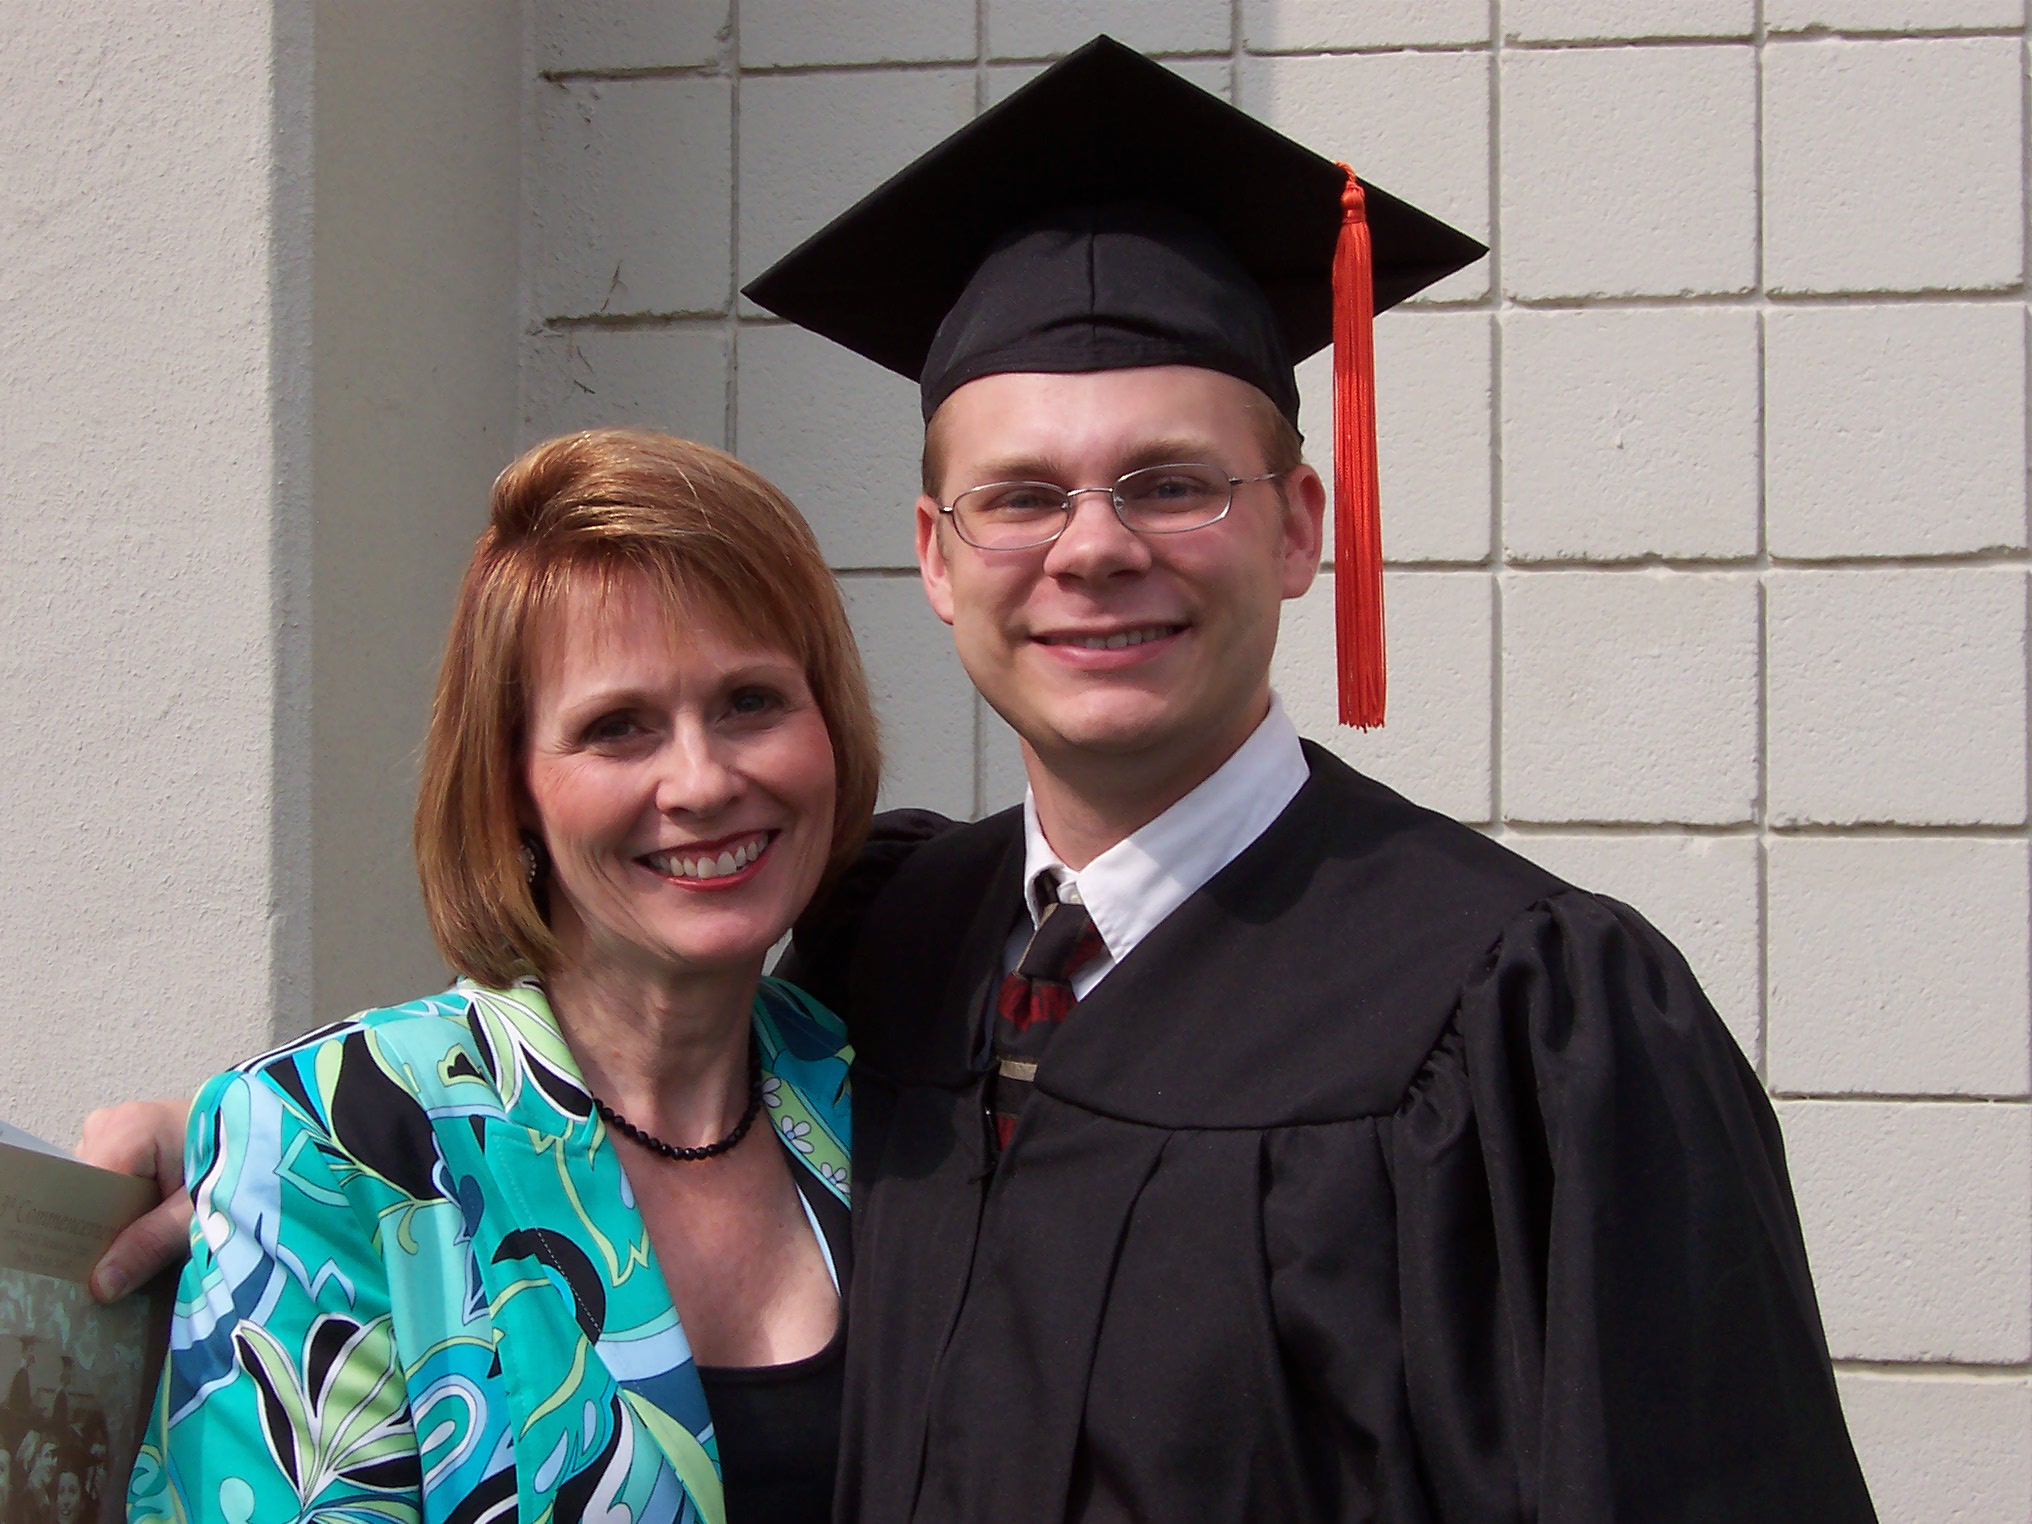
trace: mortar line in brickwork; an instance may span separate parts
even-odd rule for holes
[[[1755,724],[1757,779],[1753,816],[1759,828],[1755,867],[1756,1009],[1756,1051],[1752,1058],[1759,1080],[1769,1089],[1770,1018],[1769,889],[1768,839],[1763,829],[1769,822],[1770,778],[1769,760],[1770,716],[1768,572],[1770,567],[1766,488],[1767,434],[1766,340],[1768,301],[1764,258],[1765,140],[1764,110],[1766,25],[1764,0],[1755,0],[1752,19],[1753,113],[1753,274],[1756,303],[1756,560],[1758,564],[1756,619],[1757,685]]]
[[[2014,305],[2026,301],[2027,286],[2020,282],[1986,289],[1946,289],[1911,291],[1776,292],[1758,288],[1726,293],[1561,296],[1557,297],[1506,297],[1505,305],[1535,312],[1591,312],[1605,310],[1684,310],[1689,308],[1736,309],[1943,305],[1947,304]],[[1446,303],[1416,303],[1419,308],[1440,308]]]
[[[1425,572],[1438,573],[1478,572],[1489,573],[1495,569],[1492,557],[1487,556],[1474,560],[1392,560],[1386,555],[1384,564],[1387,571],[1415,573]]]
[[[1849,1090],[1827,1092],[1778,1090],[1771,1092],[1775,1100],[1791,1102],[1857,1103],[1950,1106],[1960,1108],[2025,1109],[2032,1104],[2024,1094],[1880,1092]]]
[[[1965,823],[1919,823],[1873,821],[1848,823],[1783,823],[1765,826],[1766,833],[1774,840],[1855,839],[1949,839],[2024,842],[2027,834],[2025,824]]]
[[[1821,30],[1767,33],[1760,19],[1750,32],[1706,35],[1672,34],[1632,37],[1506,40],[1504,47],[1517,51],[1542,52],[1567,51],[1599,51],[1626,47],[1665,48],[1757,45],[1766,40],[1780,45],[1834,41],[1949,40],[2020,37],[2021,28],[1989,28],[1975,27],[1901,31]]]
[[[1914,27],[1893,30],[1860,28],[1840,29],[1820,28],[1783,30],[1769,34],[1771,40],[1782,45],[1831,41],[1957,40],[1991,38],[2016,38],[2023,35],[2023,27],[1950,26],[1936,28]]]
[[[1580,570],[1611,572],[1675,571],[1691,573],[1727,573],[1758,574],[1771,570],[1806,571],[1877,571],[1984,568],[2023,569],[2027,561],[2023,551],[1998,549],[1984,551],[1944,552],[1933,555],[1907,553],[1895,556],[1806,558],[1763,555],[1727,556],[1670,556],[1519,558],[1506,560],[1500,569],[1522,575]]]
[[[730,294],[726,305],[705,309],[682,309],[658,312],[567,314],[551,314],[543,318],[544,326],[555,329],[596,329],[611,330],[658,329],[716,331],[724,327],[727,313],[734,300]]]
[[[1503,47],[1500,0],[1489,0],[1488,137],[1488,294],[1485,302],[1489,312],[1489,519],[1490,615],[1489,816],[1499,840],[1507,828],[1503,798],[1504,636],[1504,572],[1506,564],[1503,511],[1503,407],[1502,364],[1504,327],[1500,314],[1506,302],[1501,266],[1501,90]]]
[[[2020,50],[2021,242],[2021,274],[2032,276],[2032,269],[2027,269],[2027,253],[2032,250],[2032,240],[2027,237],[2032,225],[2032,179],[2032,134],[2026,130],[2032,125],[2032,27],[2021,28]],[[2032,311],[2028,311],[2025,323],[2021,323],[2021,367],[2032,363]],[[2021,681],[2027,685],[2021,692],[2032,692],[2032,651],[2021,650]],[[2032,408],[2027,408],[2025,419],[2025,442],[2027,466],[2032,466]],[[2032,804],[2032,745],[2026,746],[2026,799]],[[2032,580],[2027,583],[2027,629],[2032,631]],[[2032,1011],[2032,979],[2024,991],[2027,1011]],[[2026,1287],[2023,1295],[2032,1302],[2032,1287]],[[2026,509],[2032,510],[2032,493],[2027,493]],[[2032,527],[2021,521],[2021,536]],[[2027,924],[2026,935],[2032,939],[2032,924]],[[2027,832],[2021,830],[2015,834],[2022,840]]]
[[[2021,824],[1872,822],[1759,824],[1752,820],[1710,823],[1644,819],[1608,820],[1511,819],[1504,822],[1507,831],[1519,836],[1550,835],[1594,835],[1601,836],[1664,835],[1754,840],[1763,837],[1784,840],[1857,839],[1930,839],[2024,841],[2027,829]]]
[[[988,64],[1018,66],[1052,62],[1052,58],[984,60],[977,56],[909,60],[740,65],[740,73],[761,78],[794,78],[818,76],[949,72],[974,69]],[[1217,52],[1159,54],[1147,55],[1160,62],[1205,60],[1222,56]]]
[[[970,711],[972,758],[972,793],[971,818],[980,819],[987,813],[986,794],[985,724],[982,712],[983,700],[977,691],[971,695]]]
[[[973,62],[975,81],[975,94],[974,111],[977,117],[987,108],[989,88],[987,34],[987,0],[974,0],[975,54]],[[976,721],[976,816],[980,813],[980,775],[978,737],[979,725]]]
[[[2032,250],[2032,241],[2027,238],[2032,225],[2032,178],[2032,133],[2025,130],[2032,125],[2032,27],[2027,27],[2020,43],[2021,133],[2021,273],[2032,276],[2032,269],[2027,269],[2027,253]],[[2021,378],[2032,365],[2032,310],[2028,310],[2025,321],[2021,323]],[[2021,650],[2021,680],[2026,686],[2020,691],[2032,694],[2032,648]],[[2026,462],[2032,469],[2032,408],[2026,408],[2024,417]],[[2026,746],[2025,798],[2032,805],[2032,744]],[[2032,521],[2021,517],[2021,538],[2032,546]],[[2032,581],[2028,581],[2026,629],[2032,632]],[[2028,985],[2025,991],[2027,1012],[2032,1012],[2032,966],[2028,966]],[[2032,491],[2028,491],[2022,508],[2032,513]],[[2032,924],[2028,924],[2027,936],[2032,939]]]
[[[533,210],[537,199],[534,186],[536,91],[540,86],[535,69],[536,43],[532,7],[525,1],[522,9],[518,76],[516,262],[516,401],[514,446],[518,452],[532,443],[530,383],[531,360],[539,334],[533,331],[540,326],[534,312],[532,273]]]
[[[740,356],[739,235],[741,199],[741,85],[739,0],[729,0],[725,59],[729,81],[730,178],[728,192],[730,212],[728,234],[728,292],[724,312],[720,316],[726,356],[725,385],[723,404],[723,435],[728,452],[739,454],[738,379]]]
[[[1770,565],[1775,569],[1810,571],[1867,570],[1914,570],[1994,567],[2023,570],[2027,562],[2024,551],[1995,549],[1984,551],[1941,553],[1934,555],[1910,554],[1894,557],[1835,557],[1816,559],[1781,556],[1770,557]]]
[[[538,71],[535,77],[542,81],[564,85],[613,81],[658,80],[725,77],[728,71],[727,62],[723,59],[709,63],[685,65],[662,65],[633,68],[566,69]]]
[[[2032,1363],[1967,1363],[1951,1361],[1909,1360],[1835,1359],[1832,1363],[1837,1373],[1908,1378],[1921,1381],[1972,1380],[2016,1383],[2032,1373]]]
[[[1670,821],[1571,821],[1516,819],[1507,823],[1511,834],[1521,839],[1536,837],[1590,835],[1603,837],[1656,836],[1690,838],[1750,840],[1756,837],[1760,827],[1749,821],[1707,824]]]
[[[918,567],[914,565],[908,566],[835,566],[831,568],[836,578],[853,577],[869,580],[918,580],[921,574]]]

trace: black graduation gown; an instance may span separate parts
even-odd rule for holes
[[[855,1254],[838,1516],[851,1524],[1236,1520],[1592,1524],[1612,1520],[1859,1521],[1873,1517],[1840,1413],[1774,1117],[1763,1092],[1677,952],[1630,909],[1571,888],[1467,828],[1422,810],[1308,745],[1311,779],[1268,831],[1117,965],[1055,1035],[1008,1153],[994,1161],[982,1112],[981,1012],[1022,905],[1020,811],[914,842],[878,841],[830,922],[801,932],[799,973],[842,1007],[855,1039]]]

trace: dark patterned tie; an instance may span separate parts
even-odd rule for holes
[[[993,1030],[994,1069],[989,1078],[986,1101],[997,1145],[1006,1150],[1031,1090],[1038,1063],[1053,1034],[1077,1001],[1070,981],[1076,971],[1107,951],[1083,904],[1057,900],[1053,881],[1041,886],[1051,897],[1014,971],[1005,976],[998,992]]]

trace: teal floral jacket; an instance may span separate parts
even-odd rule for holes
[[[476,1524],[724,1520],[715,1438],[692,1357],[621,1166],[538,987],[493,990],[464,983],[441,995],[345,1020],[210,1081],[192,1111],[187,1174],[194,1200],[193,1255],[180,1283],[169,1361],[129,1491],[129,1520]],[[848,1198],[848,1051],[839,1021],[792,986],[765,980],[754,1005],[768,1116],[788,1150],[843,1202]]]

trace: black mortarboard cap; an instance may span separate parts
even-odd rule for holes
[[[926,418],[954,390],[977,377],[1009,371],[1078,372],[1168,364],[1200,365],[1248,380],[1297,423],[1296,363],[1333,341],[1343,719],[1379,724],[1382,710],[1381,558],[1374,485],[1372,316],[1479,257],[1485,247],[1108,37],[1097,37],[902,170],[744,288],[756,303],[920,383]]]
[[[1004,369],[1093,370],[1156,363],[1194,363],[1228,371],[1281,359],[1286,370],[1332,340],[1331,268],[1342,219],[1343,168],[1105,35],[1090,42],[916,160],[750,283],[744,293],[760,305],[923,385],[928,413],[963,381]],[[1381,311],[1481,256],[1483,244],[1365,182],[1373,251],[1374,310]],[[1250,379],[1295,417],[1295,389],[1288,375]],[[1000,350],[1022,363],[993,363]]]

